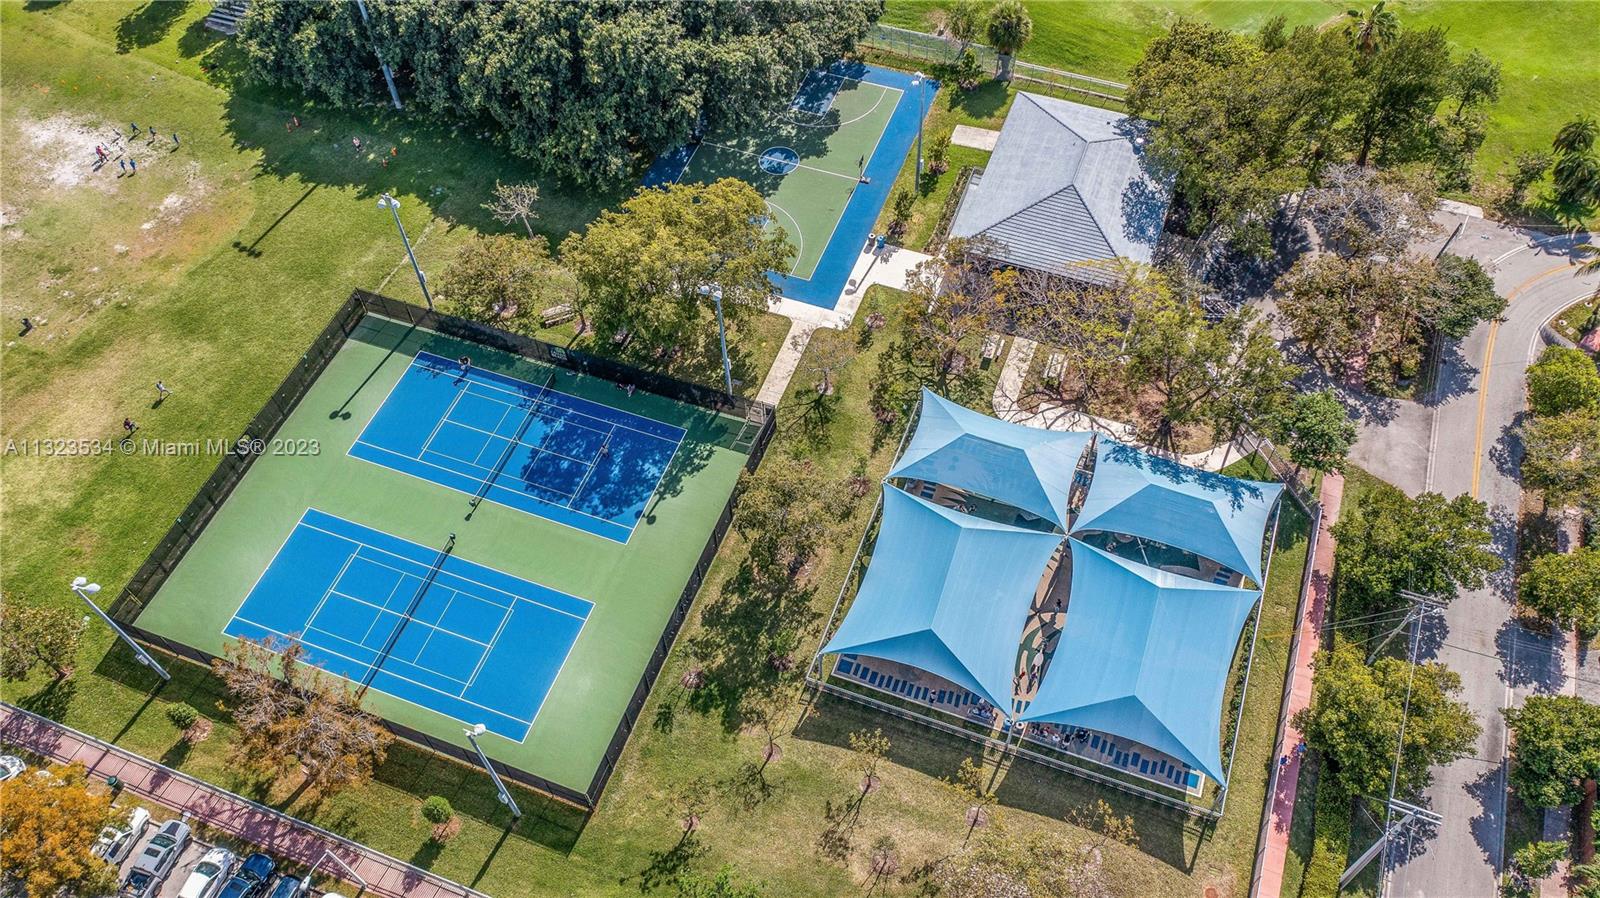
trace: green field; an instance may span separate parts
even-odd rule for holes
[[[1600,108],[1600,45],[1592,37],[1600,31],[1600,3],[1509,0],[1502,2],[1399,0],[1387,5],[1398,12],[1403,27],[1443,26],[1460,53],[1476,47],[1502,66],[1503,83],[1501,99],[1489,109],[1489,134],[1477,157],[1477,172],[1481,180],[1493,179],[1517,153],[1548,149],[1555,132],[1574,117]],[[1253,31],[1274,15],[1284,14],[1290,26],[1318,25],[1342,18],[1350,4],[1326,0],[1172,0],[1113,3],[1094,0],[1036,0],[1027,4],[1034,23],[1033,38],[1019,56],[1025,61],[1115,80],[1124,80],[1148,41],[1181,15],[1236,30]],[[937,0],[890,0],[884,24],[929,31],[929,13],[939,8]]]
[[[743,421],[638,391],[629,397],[611,382],[546,366],[369,315],[331,362],[276,435],[289,444],[318,446],[312,455],[262,455],[137,620],[138,627],[216,656],[222,653],[224,628],[308,507],[427,546],[439,546],[453,532],[458,556],[595,603],[526,740],[516,743],[490,732],[481,741],[490,756],[580,792],[586,790],[670,615],[745,462],[745,454],[728,448]],[[450,358],[470,353],[475,365],[678,426],[688,431],[646,516],[624,545],[494,502],[485,502],[464,521],[465,497],[454,490],[351,457],[348,450],[420,349]],[[375,690],[365,698],[368,710],[437,738],[465,746],[461,721]]]
[[[711,135],[696,148],[679,181],[705,184],[727,176],[743,180],[758,189],[772,211],[774,222],[785,230],[796,253],[789,275],[802,279],[810,278],[820,261],[835,228],[853,194],[862,170],[857,162],[870,158],[899,102],[900,90],[852,79],[837,79],[841,85],[825,115],[815,116],[793,110],[786,115],[751,133]],[[798,166],[784,175],[767,172],[759,164],[763,153],[774,147],[792,149],[798,156]]]

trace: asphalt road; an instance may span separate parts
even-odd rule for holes
[[[1423,631],[1423,656],[1441,661],[1461,675],[1464,699],[1478,716],[1484,730],[1472,756],[1435,770],[1427,803],[1445,819],[1435,832],[1422,832],[1393,851],[1386,895],[1414,898],[1489,898],[1497,894],[1497,877],[1503,861],[1508,736],[1500,711],[1535,693],[1559,691],[1566,687],[1566,640],[1525,631],[1511,621],[1512,595],[1509,560],[1515,556],[1516,516],[1521,490],[1516,473],[1521,449],[1514,432],[1524,408],[1525,368],[1543,347],[1540,327],[1563,309],[1591,293],[1600,277],[1576,278],[1571,248],[1588,238],[1551,238],[1453,214],[1440,213],[1448,232],[1459,222],[1464,225],[1448,250],[1483,261],[1510,302],[1503,321],[1483,324],[1444,359],[1438,389],[1429,402],[1401,404],[1382,426],[1366,426],[1358,459],[1370,470],[1412,492],[1431,490],[1450,496],[1466,492],[1488,503],[1495,522],[1497,550],[1509,567],[1485,588],[1462,593]]]

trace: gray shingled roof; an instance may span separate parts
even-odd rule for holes
[[[1147,123],[1128,116],[1072,102],[1023,92],[1017,95],[987,167],[970,181],[950,228],[951,237],[987,237],[997,243],[992,255],[1007,263],[1093,281],[1108,280],[1107,265],[1117,258],[1150,262],[1170,200],[1167,186],[1146,167],[1140,143]]]

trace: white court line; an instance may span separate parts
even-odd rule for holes
[[[491,494],[486,494],[485,499],[506,509],[538,518],[552,524],[564,527],[618,544],[628,545],[636,527],[593,515],[575,508],[526,494],[518,494],[507,488],[491,485],[491,489],[499,489],[541,503],[615,527],[627,529],[627,539],[619,540],[593,531],[502,500],[493,499]],[[472,495],[466,491],[434,479],[367,459],[360,459],[396,474],[413,478],[436,487],[467,495]],[[370,449],[470,479],[470,475],[368,443],[359,443]],[[656,494],[654,488],[647,500]]]
[[[444,673],[404,659],[398,659],[401,663],[406,664],[428,673],[456,683],[465,685],[462,680]],[[312,627],[307,629],[307,633],[315,633],[323,635],[343,643],[350,643],[349,639],[336,633],[319,628]],[[320,642],[305,642],[303,638],[302,643],[313,649],[326,651],[332,654],[339,654]],[[381,664],[377,664],[377,668],[382,671],[398,677],[399,675]],[[369,662],[364,664],[370,673],[375,665]],[[369,650],[365,645],[358,643],[351,643],[364,650]],[[393,656],[391,655],[385,658],[385,664],[389,660],[395,660]],[[447,695],[451,693],[435,688],[439,693]],[[417,682],[408,678],[400,677],[410,682]],[[464,694],[464,688],[460,691]],[[416,685],[423,685],[420,682]],[[349,659],[353,661],[356,659]]]
[[[805,169],[830,176],[853,182],[859,182],[859,176],[832,171],[800,162],[793,163],[797,169]],[[705,141],[701,143],[746,156],[755,157],[758,161],[757,168],[764,174],[772,174],[764,169],[760,169],[759,160],[763,158],[763,152],[754,152],[737,148],[732,146]]]
[[[398,571],[399,575],[386,596],[381,606],[376,606],[381,611],[387,609],[389,601],[393,598],[396,590],[407,580],[409,575],[404,572]],[[337,588],[345,572],[341,571],[340,575],[336,577],[330,588],[330,592],[337,593],[348,598],[355,598],[352,594],[339,592]],[[372,629],[381,617],[381,614],[375,616],[362,638],[357,644],[365,646],[366,640],[371,634]],[[371,564],[391,570],[397,570],[376,561],[370,561]],[[352,559],[360,556],[360,545],[352,554]],[[412,576],[411,579],[419,579]]]
[[[514,440],[510,437],[501,435],[494,431],[487,430],[457,421],[449,421],[453,426],[487,435],[496,439],[512,442],[532,449],[538,452],[549,454],[572,461],[587,464],[593,461],[566,455],[544,447],[540,444],[531,443],[520,440]],[[455,459],[487,469],[491,468],[453,456],[448,453],[432,449],[436,454]],[[572,425],[597,434],[604,434],[608,432],[581,425]],[[545,420],[558,420],[554,418],[545,418]],[[481,456],[482,450],[477,454]]]
[[[498,481],[503,472],[498,473],[493,479],[473,475],[469,472],[463,472],[457,471],[460,475],[477,481],[480,488],[486,485],[492,487],[510,490],[512,488],[498,484]],[[495,469],[459,458],[440,451],[432,451],[432,455],[443,458],[485,471],[494,472]],[[534,484],[542,489],[567,497],[568,503],[573,498],[573,494],[542,483]],[[421,458],[412,459],[424,464],[433,464]],[[533,447],[528,448],[533,448],[534,454],[546,454]],[[439,468],[446,469],[441,465],[434,465]],[[524,483],[532,483],[532,481],[523,480]],[[528,445],[519,443],[519,445]],[[553,455],[555,453],[547,453]],[[577,463],[583,464],[581,461]],[[571,460],[576,462],[578,460]]]
[[[765,200],[766,204],[769,208],[782,213],[794,226],[793,232],[799,242],[794,262],[786,276],[792,277],[803,260],[805,243],[802,229],[797,219],[784,208],[769,200]]]
[[[454,572],[447,572],[452,577],[458,580],[480,586],[487,590],[501,594],[518,601],[523,601],[572,617],[580,619],[584,619],[583,617],[546,604],[534,599],[517,595],[500,588]],[[302,522],[301,526],[321,532],[343,539],[348,542],[362,547],[371,549],[376,552],[396,558],[414,564],[422,564],[406,557],[370,544],[365,543],[340,534],[334,533],[325,529],[312,524]],[[548,589],[553,592],[557,592],[566,597],[585,604],[592,610],[594,603],[580,597],[570,595],[540,584],[533,584],[539,586],[544,589]],[[398,537],[394,537],[412,545],[420,545]],[[367,560],[375,564],[382,564],[369,558]],[[481,596],[475,596],[487,602],[487,597]],[[492,602],[488,603],[498,605],[498,603]]]
[[[329,596],[333,594],[338,581],[348,569],[356,556],[356,552],[352,552],[347,557],[333,580],[329,583],[322,596],[313,610],[305,619],[305,626],[310,627],[325,605]]]
[[[514,722],[527,725],[531,728],[532,720],[525,720],[498,708],[491,707],[458,696],[454,696],[423,683],[409,679],[386,669],[382,672],[393,678],[497,715]],[[438,709],[380,689],[379,691],[394,699],[442,716],[449,717],[447,713]],[[237,616],[236,620],[285,639],[289,638],[289,634],[249,619]],[[369,664],[319,645],[315,648],[358,665],[370,668]],[[352,682],[359,682],[341,674],[332,674]],[[527,739],[525,734],[522,739],[516,740],[517,744],[522,744]]]
[[[589,464],[583,478],[572,494],[569,504],[583,491],[600,459],[609,451],[608,447],[616,428],[614,428],[603,437],[600,449],[597,452],[594,462]]]
[[[462,396],[467,394],[465,389],[455,394],[445,411],[436,422],[433,429],[423,443],[421,451],[425,451],[437,435],[444,422],[449,420],[449,416]]]
[[[808,123],[794,120],[786,115],[779,116],[783,121],[796,127],[818,129],[828,128],[833,129],[841,129],[846,126],[857,123],[872,115],[881,104],[883,99],[891,93],[903,95],[904,91],[891,87],[870,82],[860,81],[859,83],[879,88],[881,92],[879,97],[870,108],[861,114],[851,119],[843,120],[836,124]]]
[[[568,398],[576,402],[600,407],[625,416],[651,422],[678,432],[680,442],[687,433],[686,429],[669,423],[614,407],[551,387],[542,387],[512,376],[486,370],[485,374],[505,378],[540,390],[542,394],[551,394]],[[606,424],[614,424],[573,407],[562,406],[543,398],[524,397],[541,404],[554,405],[570,413]],[[483,386],[504,393],[521,394],[490,381],[477,380],[469,381],[469,385]],[[634,431],[663,441],[668,438],[616,421],[615,426]],[[438,358],[443,358],[422,349],[411,363],[411,367],[419,367],[428,372],[436,371],[418,360],[423,353]]]
[[[462,690],[462,694],[473,685],[492,651],[486,650],[480,657],[478,662],[468,679],[467,684]],[[503,611],[502,618],[494,634],[491,638],[491,644],[497,644],[512,613],[514,606],[507,606]]]

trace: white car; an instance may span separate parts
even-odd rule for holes
[[[19,775],[27,769],[26,763],[20,758],[9,755],[0,755],[0,783]]]
[[[92,848],[92,854],[114,865],[119,865],[128,857],[137,841],[142,837],[151,819],[149,812],[142,807],[134,807],[125,821],[109,825],[102,830]]]
[[[228,874],[236,860],[235,854],[228,849],[218,846],[207,851],[194,867],[178,893],[178,898],[211,898],[228,878]]]

